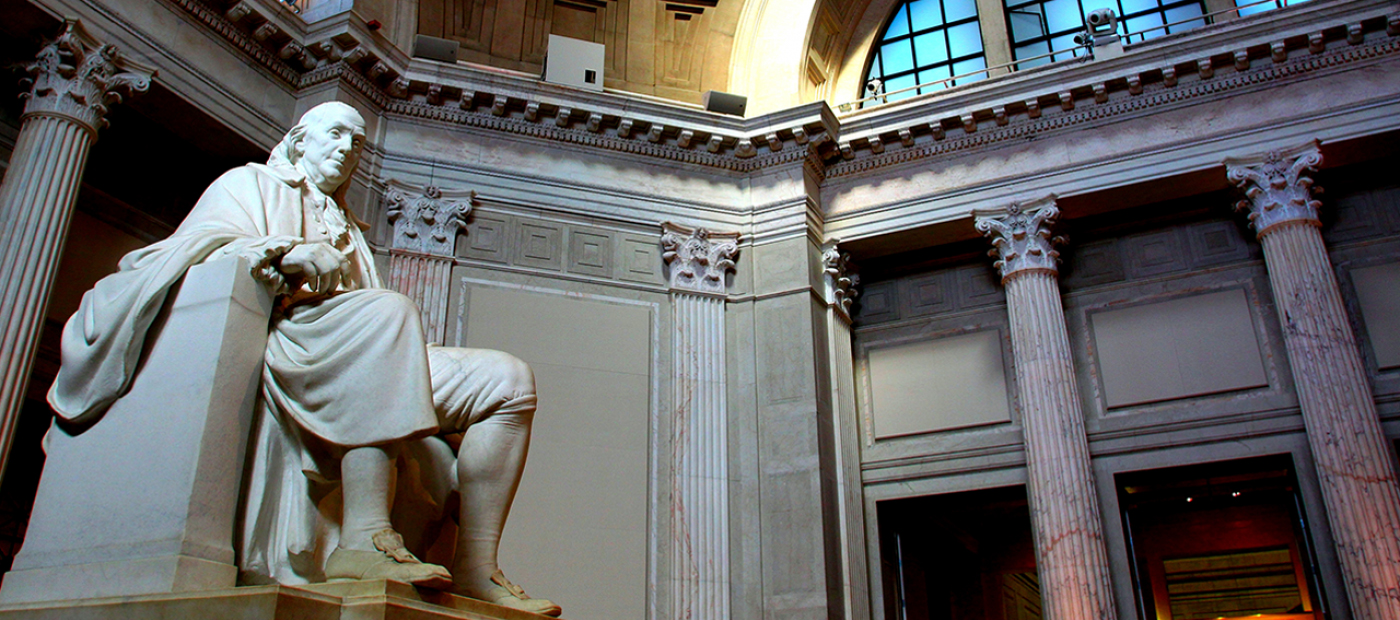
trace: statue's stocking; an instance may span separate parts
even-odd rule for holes
[[[341,461],[341,469],[343,489],[343,521],[341,531],[340,546],[349,549],[365,551],[376,550],[372,540],[373,535],[386,529],[391,529],[390,510],[395,470],[394,465],[398,449],[396,444],[390,448],[375,446],[353,448],[347,451]]]
[[[497,553],[502,531],[520,481],[527,454],[536,399],[532,395],[511,400],[485,419],[470,426],[464,435],[457,459],[459,489],[461,500],[458,541],[452,572],[456,588],[470,592],[489,587],[491,574],[497,570]]]

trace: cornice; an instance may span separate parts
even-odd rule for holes
[[[1110,61],[1071,61],[1006,75],[934,95],[837,116],[821,101],[749,120],[724,116],[682,105],[615,93],[593,93],[545,83],[519,72],[410,59],[350,11],[307,26],[273,0],[163,0],[184,11],[295,91],[335,81],[359,93],[389,116],[497,131],[721,170],[751,172],[799,162],[819,179],[836,178],[957,152],[969,152],[1007,142],[1177,106],[1399,52],[1400,16],[1392,2],[1377,0],[1325,0],[1130,46],[1128,54]]]
[[[1400,13],[1386,13],[1388,6],[1376,6],[1373,16],[1300,32],[1275,32],[1273,40],[1240,43],[1236,49],[1225,48],[1205,57],[1191,59],[1192,48],[1171,57],[1158,54],[1156,63],[1146,63],[1129,55],[1089,75],[1083,84],[1059,87],[1052,93],[1017,97],[1014,88],[998,93],[1006,99],[984,98],[976,109],[957,107],[968,102],[964,96],[952,99],[946,107],[941,100],[932,100],[922,107],[922,116],[910,113],[921,108],[900,108],[885,116],[841,117],[841,138],[837,146],[843,158],[827,168],[827,178],[849,176],[934,156],[968,151],[1098,123],[1188,105],[1236,91],[1275,85],[1291,79],[1400,52]],[[1074,72],[1081,68],[1096,69],[1094,63],[1079,63]],[[1043,75],[1044,82],[1054,84],[1053,76]]]

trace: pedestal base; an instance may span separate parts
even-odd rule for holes
[[[525,612],[432,590],[421,589],[399,582],[376,580],[331,583],[297,586],[257,586],[198,592],[86,599],[0,606],[0,620],[162,620],[172,618],[196,618],[203,620],[546,620],[546,616]]]

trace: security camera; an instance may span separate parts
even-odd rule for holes
[[[865,85],[865,90],[872,96],[884,93],[883,81],[879,79],[872,79]]]
[[[1105,8],[1096,10],[1088,14],[1086,19],[1086,23],[1092,34],[1112,34],[1116,32],[1117,28],[1117,18],[1113,10]]]

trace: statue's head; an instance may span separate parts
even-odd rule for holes
[[[351,177],[357,166],[365,141],[365,123],[361,115],[351,106],[338,102],[327,102],[314,107],[303,115],[298,124],[292,128],[273,152],[269,164],[295,167],[323,192],[333,194]]]

